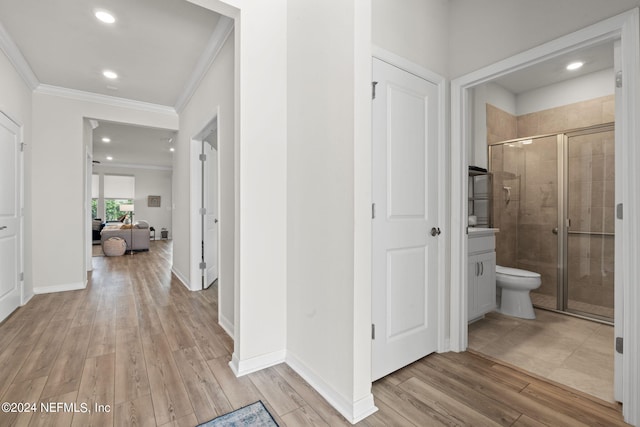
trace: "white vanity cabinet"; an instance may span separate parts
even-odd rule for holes
[[[472,321],[477,319],[496,308],[496,264],[495,241],[495,233],[498,229],[486,228],[471,228],[470,226],[468,236],[468,313],[468,320]]]

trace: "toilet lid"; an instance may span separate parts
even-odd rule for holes
[[[525,270],[508,267],[504,267],[502,266],[496,265],[496,273],[512,276],[522,277],[526,277],[539,278],[541,274]]]

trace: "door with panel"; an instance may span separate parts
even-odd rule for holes
[[[439,187],[437,162],[438,154],[438,85],[377,59],[373,59],[373,77],[377,83],[373,103],[372,190],[375,214],[372,220],[372,303],[373,332],[372,353],[372,379],[378,379],[437,350],[437,326],[438,268],[437,257],[439,249],[438,196]]]
[[[4,114],[0,113],[0,322],[8,316],[21,304],[22,268],[22,217],[21,182],[22,176],[20,128]]]

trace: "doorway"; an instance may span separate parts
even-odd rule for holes
[[[202,245],[201,258],[202,280],[202,289],[208,289],[218,278],[218,253],[219,249],[218,228],[218,202],[219,198],[218,157],[217,118],[209,125],[202,140],[202,149],[200,157],[201,165],[201,237]]]
[[[467,319],[464,304],[466,296],[466,283],[463,279],[467,246],[465,232],[467,215],[466,198],[467,190],[464,175],[468,166],[468,149],[470,130],[470,94],[474,87],[515,71],[574,52],[586,47],[621,39],[618,58],[622,58],[615,74],[630,76],[628,81],[616,89],[616,209],[615,232],[620,238],[616,240],[616,263],[615,298],[619,310],[615,310],[615,341],[630,340],[634,343],[631,349],[625,346],[624,353],[615,352],[615,399],[623,403],[623,413],[627,422],[636,423],[639,408],[636,397],[640,388],[640,373],[637,365],[630,362],[637,359],[635,343],[639,326],[635,314],[640,303],[639,295],[632,287],[634,282],[629,279],[637,274],[635,242],[640,238],[634,225],[637,221],[632,213],[625,211],[625,222],[620,221],[623,215],[617,215],[618,205],[634,206],[639,202],[635,177],[637,154],[630,142],[635,140],[638,131],[635,97],[638,51],[638,10],[636,9],[560,38],[453,81],[452,86],[452,219],[457,225],[452,228],[452,262],[463,266],[460,272],[452,270],[452,294],[451,343],[454,350],[463,351],[467,345]],[[613,348],[613,340],[608,344]]]

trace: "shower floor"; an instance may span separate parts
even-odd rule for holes
[[[614,331],[612,326],[548,311],[536,309],[536,320],[529,320],[516,318],[493,312],[488,314],[483,318],[469,325],[469,349],[476,351],[525,370],[542,377],[610,402],[614,402],[614,347]]]
[[[568,306],[573,310],[596,315],[612,319],[614,318],[614,310],[613,308],[601,306],[573,300],[569,299]],[[557,305],[557,298],[553,296],[531,292],[530,294],[532,302],[536,306],[549,309],[556,309]]]

